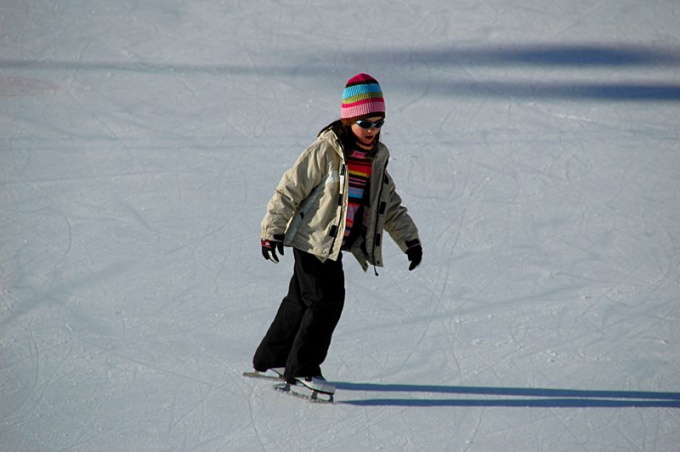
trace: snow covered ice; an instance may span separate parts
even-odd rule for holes
[[[674,0],[621,0],[356,2],[105,0],[51,2],[8,0],[0,10],[0,450],[618,450],[677,450],[680,442],[680,46],[680,5]],[[338,117],[343,83],[359,71],[378,78],[386,95],[387,119],[382,138],[392,152],[390,168],[405,203],[420,228],[425,252],[422,267],[409,273],[407,258],[389,241],[379,278],[346,259],[347,302],[323,372],[339,388],[333,406],[318,406],[275,393],[268,382],[242,378],[287,286],[293,265],[290,251],[277,267],[261,259],[258,226],[277,180],[321,128]]]

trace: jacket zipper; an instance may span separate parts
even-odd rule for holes
[[[372,255],[374,262],[374,272],[375,276],[379,276],[375,262],[376,237],[378,228],[377,227],[379,222],[381,197],[384,185],[384,180],[386,172],[386,168],[389,161],[386,161],[381,173],[380,176],[378,195],[376,200],[378,204],[375,208],[376,208],[376,224],[375,224],[373,240]],[[383,242],[383,238],[381,235],[380,241]]]
[[[336,244],[338,239],[338,235],[344,236],[344,231],[340,231],[340,225],[342,224],[344,212],[344,195],[345,191],[346,169],[346,165],[344,161],[339,171],[339,188],[338,203],[340,210],[340,214],[339,219],[340,223],[334,227],[334,235],[333,242],[329,251],[329,255],[333,255],[333,250]]]

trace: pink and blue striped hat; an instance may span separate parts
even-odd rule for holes
[[[380,85],[374,78],[367,74],[359,73],[347,81],[342,97],[341,114],[341,119],[344,124],[349,125],[359,119],[370,117],[385,117],[385,105],[382,91]]]

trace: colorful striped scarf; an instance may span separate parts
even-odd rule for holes
[[[363,201],[365,192],[369,186],[369,182],[372,171],[372,160],[367,157],[368,152],[361,150],[354,150],[351,154],[347,156],[347,163],[349,180],[348,205],[346,216],[346,227],[344,233],[343,244],[343,248],[349,248],[353,239],[360,230],[363,225],[363,219],[358,217],[358,215],[363,215]]]

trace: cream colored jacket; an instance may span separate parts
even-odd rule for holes
[[[341,143],[333,131],[327,129],[308,148],[303,151],[292,168],[285,172],[267,206],[267,211],[261,225],[262,231],[261,238],[271,240],[277,235],[285,235],[284,244],[315,255],[322,261],[328,259],[337,260],[342,246],[348,202],[348,185],[347,168]],[[389,150],[380,142],[373,161],[372,174],[370,180],[370,203],[366,208],[366,234],[355,241],[351,250],[365,271],[371,265],[383,267],[381,246],[385,230],[404,253],[410,247],[420,243],[417,229],[396,191],[394,183],[387,171]]]

